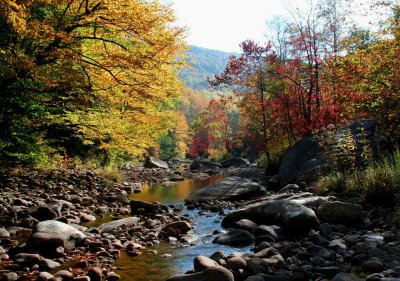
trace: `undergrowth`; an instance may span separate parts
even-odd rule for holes
[[[392,155],[380,161],[372,163],[364,169],[358,169],[347,171],[335,171],[321,178],[316,184],[317,193],[326,195],[347,192],[356,195],[360,198],[360,203],[367,203],[375,205],[394,203],[396,196],[400,191],[400,150],[398,147]]]

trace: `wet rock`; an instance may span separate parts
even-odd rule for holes
[[[318,212],[317,210],[319,216],[323,221],[331,223],[340,223],[344,224],[349,225],[359,224],[362,219],[362,208],[360,205],[343,202],[337,201],[333,202],[327,202],[318,207]]]
[[[246,199],[259,196],[266,194],[266,188],[262,186],[255,182],[250,181],[250,180],[238,177],[228,177],[213,185],[208,186],[197,190],[190,195],[185,201],[186,204],[190,204],[194,202],[206,202],[214,200],[219,200],[230,201]]]
[[[207,257],[203,256],[197,256],[194,260],[194,268],[195,272],[199,272],[204,270],[208,268],[211,268],[219,266],[219,264],[215,261]]]
[[[160,256],[162,258],[169,259],[174,257],[170,254],[164,254]]]
[[[161,160],[151,156],[148,156],[145,161],[144,166],[146,168],[156,168],[169,169],[168,164],[165,162]]]
[[[167,281],[221,281],[234,281],[234,277],[232,273],[232,272],[225,268],[220,266],[217,267],[209,268],[197,273],[191,274],[177,275],[173,277],[168,279]]]
[[[169,233],[169,230],[178,231],[179,231],[180,234],[185,234],[191,230],[192,228],[191,224],[185,221],[178,221],[166,225],[162,230],[163,231]]]
[[[237,228],[238,228],[250,231],[251,233],[257,226],[258,225],[250,220],[246,219],[243,219],[237,222],[236,223]]]
[[[226,245],[237,246],[245,246],[254,243],[255,239],[255,237],[249,232],[245,230],[239,229],[232,229],[218,237],[216,237],[213,241],[213,243]]]
[[[137,217],[128,217],[130,218],[125,218],[117,220],[102,224],[97,228],[99,229],[101,233],[108,233],[112,232],[118,228],[124,227],[128,227],[135,226],[138,224],[139,220]]]
[[[170,212],[168,206],[161,204],[155,203],[151,203],[144,201],[132,200],[130,201],[131,213],[132,215],[145,214],[147,213],[152,214],[158,214],[166,212]]]

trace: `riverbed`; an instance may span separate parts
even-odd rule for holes
[[[224,175],[217,175],[204,179],[186,179],[171,186],[164,186],[161,184],[148,185],[144,186],[141,193],[132,194],[131,199],[152,202],[156,201],[163,204],[172,205],[176,208],[181,209],[181,214],[191,219],[195,228],[190,235],[190,243],[182,244],[171,244],[166,242],[162,242],[153,246],[150,250],[154,250],[158,253],[154,254],[144,253],[136,257],[130,257],[124,253],[121,256],[114,265],[120,269],[116,272],[122,277],[122,280],[141,281],[163,281],[176,274],[182,274],[193,268],[193,259],[199,255],[208,256],[217,251],[223,251],[225,256],[238,251],[250,251],[250,247],[238,248],[215,244],[211,243],[215,236],[212,232],[221,230],[220,223],[223,217],[217,213],[195,210],[187,210],[184,204],[184,199],[188,197],[193,191],[215,183],[223,179]],[[166,254],[171,255],[169,258],[162,257]]]

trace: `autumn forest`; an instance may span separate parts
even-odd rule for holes
[[[246,40],[241,43],[241,52],[225,58],[223,69],[196,77],[188,75],[186,70],[197,66],[190,58],[190,46],[185,42],[186,28],[177,25],[172,5],[159,1],[133,0],[118,1],[72,0],[0,0],[0,158],[3,166],[35,165],[44,166],[61,161],[94,161],[99,165],[106,166],[151,155],[165,160],[201,156],[218,159],[240,156],[272,163],[304,136],[321,134],[328,126],[343,126],[352,120],[367,118],[376,120],[388,143],[395,145],[400,140],[400,5],[393,1],[381,1],[371,4],[370,10],[385,11],[384,17],[371,29],[356,25],[348,19],[352,12],[351,0],[319,0],[302,12],[293,7],[290,18],[278,17],[266,25],[270,35],[262,42]]]

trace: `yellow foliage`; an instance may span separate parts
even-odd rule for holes
[[[66,111],[52,115],[51,122],[60,122],[72,127],[79,127],[78,131],[87,142],[99,141],[104,149],[116,148],[126,150],[133,154],[141,154],[147,148],[152,146],[175,122],[173,102],[181,95],[183,88],[177,74],[184,63],[181,59],[186,48],[184,41],[185,29],[176,26],[174,13],[170,6],[159,1],[133,0],[116,1],[112,0],[95,1],[91,0],[76,1],[72,0],[24,0],[20,1],[4,0],[0,2],[1,14],[18,35],[18,44],[1,51],[9,65],[0,65],[0,78],[4,76],[34,79],[46,84],[48,90],[61,89],[69,95],[64,100]],[[73,107],[68,107],[71,98],[75,101]]]

